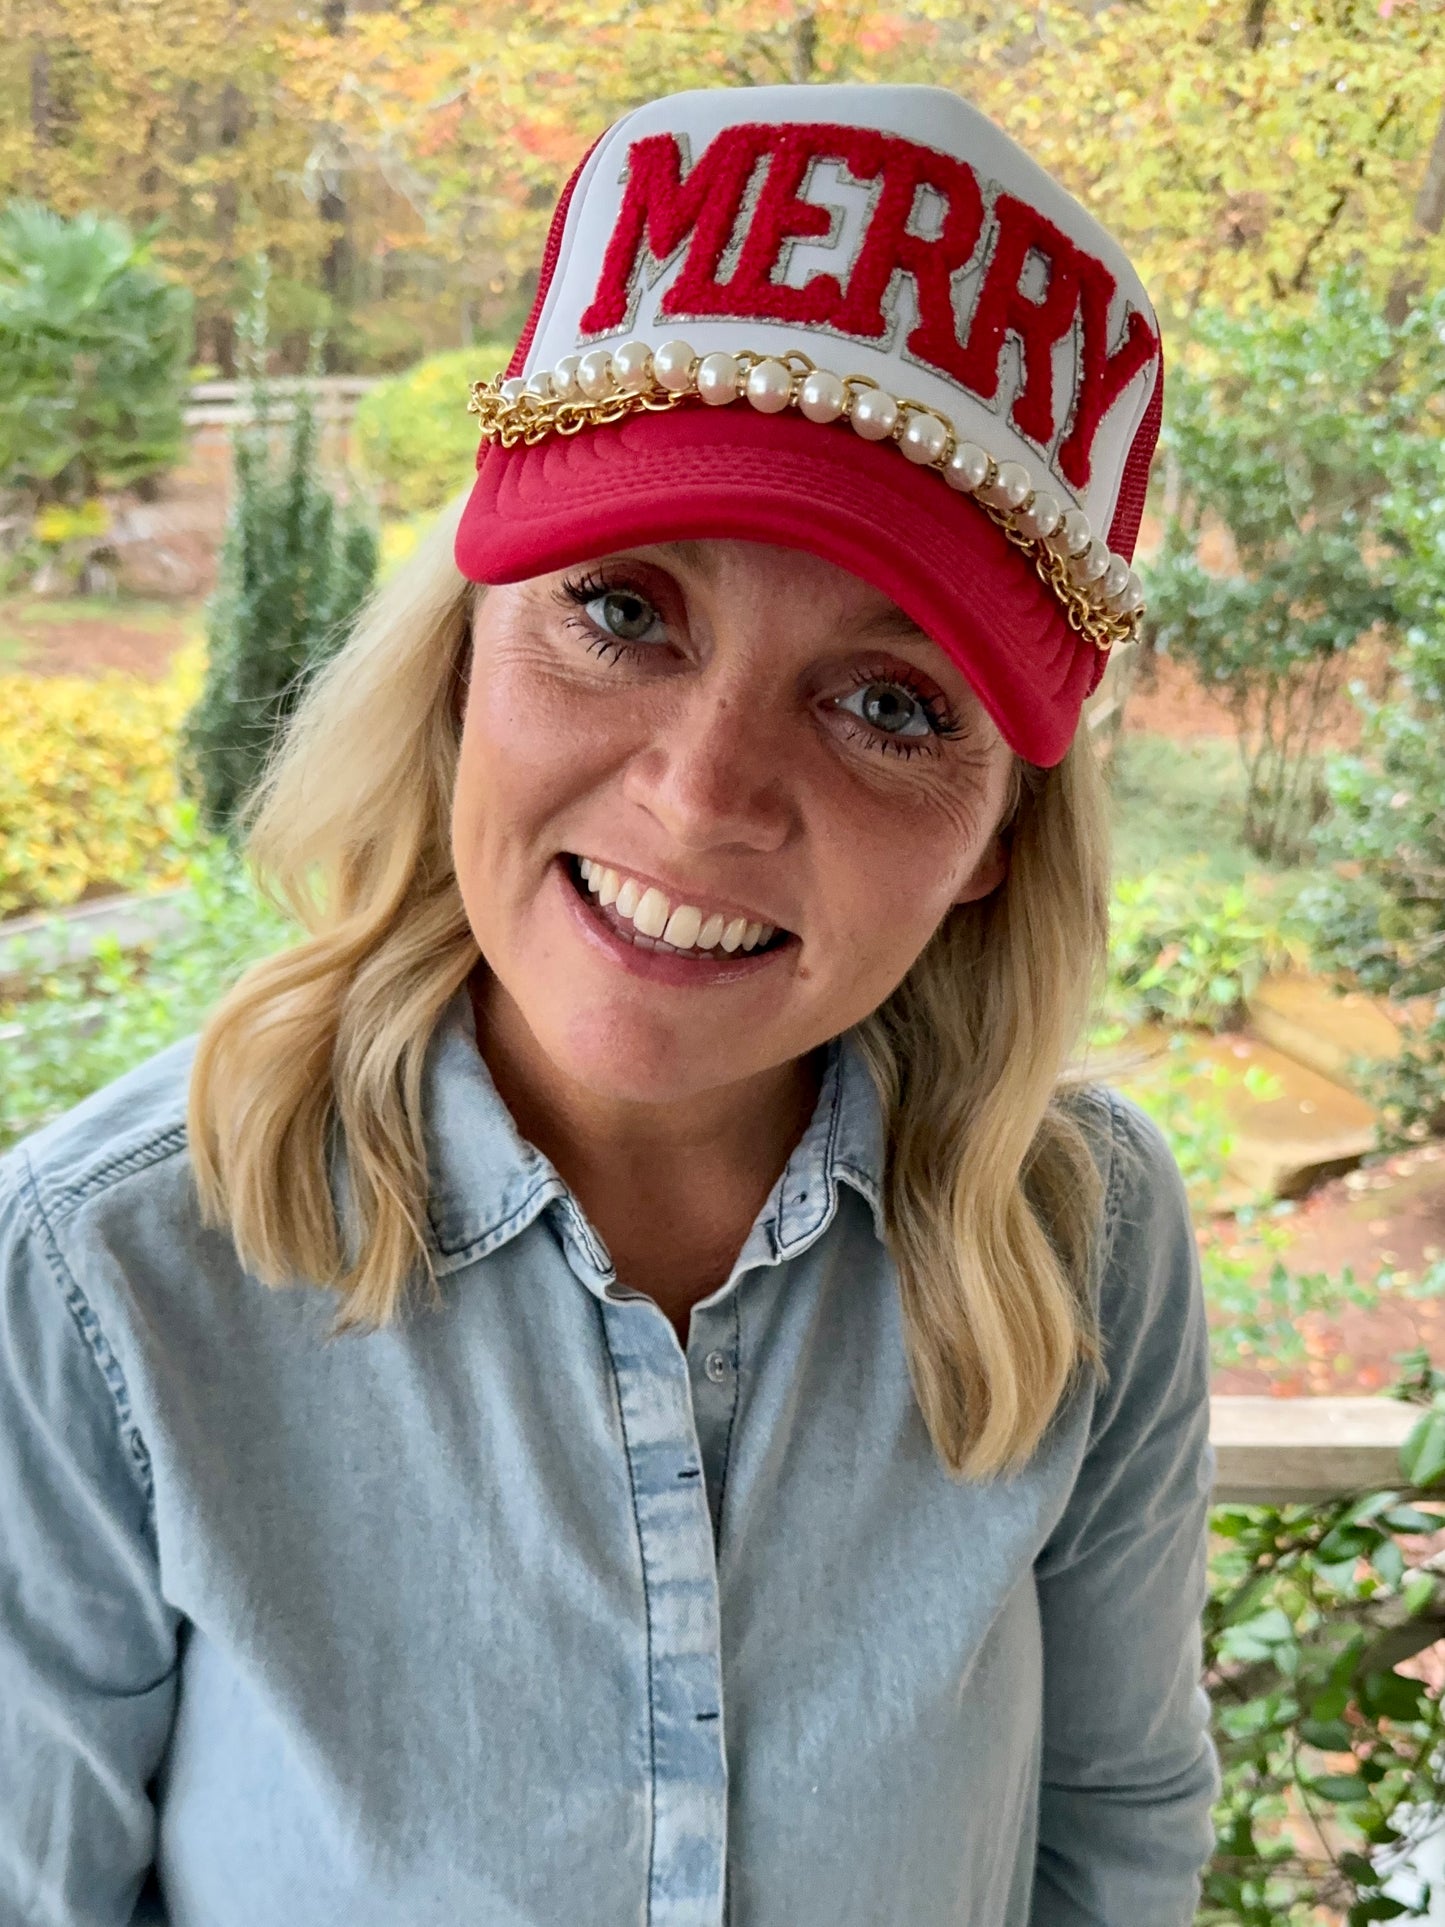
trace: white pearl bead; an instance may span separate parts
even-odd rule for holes
[[[781,360],[767,359],[756,364],[748,374],[744,391],[747,399],[755,409],[766,414],[774,414],[786,408],[790,404],[793,378],[790,370]]]
[[[944,475],[951,486],[962,492],[973,492],[980,486],[989,471],[989,457],[986,451],[975,443],[965,442],[959,445],[945,466]]]
[[[617,387],[626,392],[636,392],[650,386],[652,371],[651,349],[646,342],[634,339],[626,342],[614,351],[612,358],[612,374]]]
[[[936,416],[926,413],[910,413],[900,437],[900,445],[905,455],[916,464],[936,463],[942,456],[947,445],[948,435],[947,425]]]
[[[847,403],[846,391],[840,378],[827,370],[815,370],[807,375],[800,390],[798,405],[802,414],[811,421],[822,423],[834,421],[844,413]]]
[[[1063,512],[1060,504],[1054,496],[1046,492],[1036,492],[1031,502],[1020,507],[1016,520],[1016,525],[1021,533],[1034,538],[1045,538],[1052,534],[1061,521]]]
[[[672,339],[653,350],[652,361],[654,375],[661,386],[672,393],[684,393],[691,385],[694,365],[697,359],[691,345],[679,339]]]
[[[716,406],[730,403],[737,398],[740,367],[733,355],[719,352],[707,355],[700,363],[696,376],[697,391],[705,403]]]
[[[1127,585],[1131,572],[1129,562],[1122,555],[1112,554],[1100,582],[1100,591],[1106,599],[1111,599],[1121,594]]]
[[[603,349],[594,349],[583,355],[577,368],[576,379],[578,389],[587,399],[600,400],[609,395],[613,388],[612,357],[610,351]]]
[[[1119,596],[1111,600],[1109,607],[1114,614],[1127,615],[1143,607],[1145,598],[1142,582],[1136,573],[1131,570],[1126,586]]]
[[[1070,575],[1080,586],[1098,582],[1105,575],[1110,559],[1110,551],[1105,543],[1095,538],[1081,554],[1072,558],[1068,566]]]
[[[550,371],[542,368],[527,378],[524,385],[524,392],[536,398],[544,400],[552,398],[553,392],[552,376]]]
[[[1080,555],[1087,549],[1093,537],[1088,519],[1081,510],[1075,508],[1067,512],[1050,539],[1050,546],[1060,553],[1069,556]]]
[[[502,400],[508,402],[514,402],[525,390],[525,381],[519,377],[512,377],[503,381],[500,386],[499,395]]]
[[[578,397],[577,374],[581,358],[573,354],[561,357],[552,371],[552,390],[557,399],[574,400]]]
[[[898,420],[899,410],[896,400],[885,391],[875,388],[863,388],[855,394],[850,412],[853,429],[863,438],[870,441],[880,441],[890,436]]]
[[[978,489],[980,498],[1001,509],[1015,510],[1026,500],[1031,488],[1031,479],[1026,468],[1018,462],[1006,461],[999,465],[992,480]]]

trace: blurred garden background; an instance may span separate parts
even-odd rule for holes
[[[1427,1489],[1445,1466],[1445,650],[1445,0],[1159,0],[1009,5],[439,4],[434,1],[0,0],[0,1149],[199,1024],[246,964],[297,934],[257,892],[229,832],[236,805],[309,669],[339,646],[355,609],[468,478],[477,440],[466,385],[503,365],[526,314],[555,195],[595,134],[637,101],[687,86],[916,79],[953,87],[998,120],[1120,236],[1154,295],[1165,333],[1167,411],[1139,553],[1150,605],[1140,644],[1119,654],[1089,719],[1116,796],[1117,856],[1110,980],[1089,1047],[1093,1070],[1139,1097],[1168,1130],[1193,1194],[1220,1393],[1392,1393],[1424,1408],[1407,1481]],[[1254,1923],[1445,1919],[1445,1900],[1383,1881],[1377,1856],[1438,1793],[1445,1543],[1438,1515],[1380,1503],[1371,1512],[1221,1511],[1209,1649],[1228,1769],[1220,1853],[1200,1920]],[[1326,1622],[1364,1645],[1320,1644]]]

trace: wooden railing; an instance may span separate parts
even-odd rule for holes
[[[272,421],[283,422],[294,417],[294,396],[305,387],[314,392],[316,418],[323,423],[350,423],[360,398],[377,384],[380,377],[324,376],[312,380],[302,377],[272,377],[266,384],[272,400],[269,412]],[[192,385],[189,405],[184,414],[189,427],[232,425],[252,419],[252,412],[246,397],[248,384],[238,381],[217,381]]]
[[[1305,1396],[1282,1399],[1263,1396],[1214,1395],[1211,1400],[1211,1438],[1216,1453],[1215,1503],[1276,1504],[1287,1502],[1324,1502],[1347,1494],[1389,1490],[1410,1491],[1400,1474],[1398,1450],[1423,1413],[1420,1406],[1389,1398],[1365,1396]]]

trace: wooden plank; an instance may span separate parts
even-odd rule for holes
[[[114,936],[126,951],[154,942],[159,935],[174,933],[185,926],[190,910],[191,886],[184,884],[137,895],[120,894],[0,922],[0,997],[17,995],[34,975],[83,961],[92,952],[97,937]]]
[[[1326,1500],[1343,1494],[1390,1489],[1406,1491],[1398,1463],[1399,1448],[1422,1415],[1423,1407],[1384,1397],[1312,1396],[1283,1399],[1261,1396],[1215,1395],[1211,1400],[1211,1438],[1217,1455],[1214,1503],[1269,1504]]]
[[[379,384],[383,377],[339,376],[314,377],[270,377],[265,385],[273,394],[293,395],[306,388],[310,388],[320,395],[357,397],[366,393]],[[237,380],[195,383],[188,389],[191,400],[198,403],[209,401],[235,401],[250,390],[251,383]]]

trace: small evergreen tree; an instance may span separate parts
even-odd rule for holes
[[[208,666],[203,692],[181,727],[180,781],[197,802],[206,830],[237,842],[237,817],[312,672],[340,646],[375,578],[378,548],[371,521],[340,507],[317,473],[317,427],[311,390],[300,390],[284,456],[278,466],[271,449],[271,399],[264,372],[264,284],[241,331],[252,419],[237,426],[234,437],[234,493],[221,558],[219,584],[207,610]],[[313,345],[312,374],[319,359]]]

